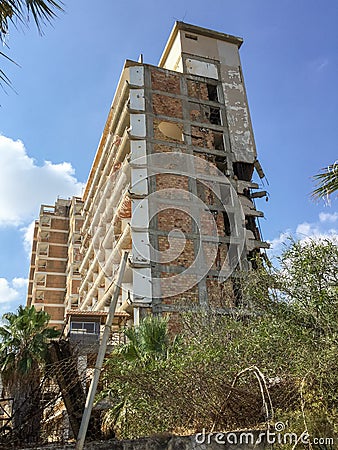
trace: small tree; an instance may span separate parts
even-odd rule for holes
[[[0,328],[0,358],[1,376],[6,393],[13,398],[13,430],[20,441],[34,441],[39,437],[41,408],[40,401],[41,397],[40,384],[49,340],[59,336],[59,332],[53,328],[48,328],[49,315],[43,311],[37,311],[34,306],[28,307],[19,306],[17,313],[7,313],[2,316],[3,324]]]
[[[144,403],[144,399],[135,394],[134,390],[128,391],[128,382],[124,383],[123,378],[123,374],[132,373],[137,377],[137,373],[143,374],[154,367],[156,368],[166,361],[174,350],[176,346],[175,342],[170,339],[168,331],[168,320],[162,317],[148,316],[142,321],[138,327],[125,330],[125,334],[129,342],[117,348],[109,357],[106,363],[103,379],[105,387],[101,393],[99,398],[109,398],[113,406],[105,413],[103,420],[103,432],[109,434],[113,431],[124,430],[131,418],[135,409],[139,407],[140,403]]]

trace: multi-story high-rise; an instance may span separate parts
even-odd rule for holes
[[[64,321],[64,301],[66,289],[66,274],[68,255],[69,215],[70,201],[58,199],[54,206],[44,205],[41,206],[39,219],[35,223],[28,291],[27,305],[33,305],[38,309],[44,309],[51,317],[50,323],[60,328]]]
[[[43,206],[34,237],[28,302],[51,313],[51,324],[67,323],[67,330],[80,333],[97,333],[111,299],[113,285],[124,250],[129,252],[128,266],[125,270],[114,324],[139,323],[140,318],[149,313],[171,313],[171,323],[175,328],[175,319],[181,310],[208,307],[223,311],[236,306],[240,300],[237,273],[255,265],[255,258],[266,245],[262,240],[256,221],[264,215],[255,208],[254,199],[265,195],[252,180],[254,170],[261,179],[265,176],[258,161],[239,55],[242,39],[177,21],[173,29],[158,66],[126,60],[93,163],[82,199],[58,200],[53,208]]]

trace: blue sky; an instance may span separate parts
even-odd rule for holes
[[[142,52],[146,63],[157,64],[174,21],[179,20],[243,37],[244,43],[240,51],[259,158],[268,179],[269,202],[259,199],[256,205],[265,212],[266,219],[260,220],[264,238],[278,244],[285,235],[298,232],[299,236],[337,233],[338,225],[337,200],[333,200],[329,206],[311,201],[309,194],[313,187],[311,176],[338,159],[338,88],[338,2],[334,0],[279,0],[216,0],[212,2],[184,0],[167,2],[150,0],[125,2],[76,0],[65,1],[65,11],[51,26],[44,28],[45,36],[39,36],[32,23],[31,29],[11,30],[6,53],[19,64],[20,68],[1,59],[1,66],[9,76],[16,91],[0,92],[0,313],[14,308],[25,301],[28,268],[29,226],[38,213],[40,204],[54,202],[57,195],[66,196],[80,193],[89,171],[123,64],[125,59],[137,59]]]

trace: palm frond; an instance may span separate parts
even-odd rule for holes
[[[25,25],[29,24],[30,15],[34,17],[33,18],[39,33],[42,34],[42,26],[50,22],[57,17],[57,12],[63,12],[63,5],[62,1],[48,0],[0,0],[0,43],[5,44],[5,40],[9,30],[9,24],[12,23],[15,27],[18,22]],[[12,87],[10,80],[3,70],[0,68],[0,86],[5,90],[4,86]],[[15,62],[0,50],[0,56],[3,57],[16,64]]]
[[[334,193],[338,190],[338,164],[336,163],[329,166],[325,169],[322,169],[322,172],[312,177],[316,182],[316,188],[313,190],[312,195],[313,198],[318,199],[328,197]]]
[[[47,1],[39,0],[26,0],[28,15],[31,11],[36,25],[40,34],[42,34],[42,30],[41,25],[52,22],[50,21],[58,16],[56,11],[62,12],[63,10],[62,5],[63,3],[52,0],[45,0]]]

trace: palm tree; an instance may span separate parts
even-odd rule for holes
[[[42,33],[42,25],[50,22],[56,17],[57,13],[63,11],[62,5],[62,1],[48,0],[0,0],[0,43],[5,45],[6,37],[9,31],[9,24],[12,23],[16,26],[18,24],[29,25],[30,17],[32,16],[38,30],[41,35]],[[2,82],[9,85],[10,81],[3,71],[0,68],[0,86]],[[14,61],[7,57],[4,53],[0,51],[0,55],[14,62]]]
[[[318,174],[313,177],[317,182],[317,186],[312,193],[312,196],[317,199],[324,198],[328,197],[338,190],[338,161],[333,164],[328,166],[327,169],[322,169],[322,172]]]
[[[7,313],[2,316],[3,324],[0,328],[0,364],[2,381],[7,395],[13,397],[12,427],[19,441],[33,441],[37,439],[40,431],[39,421],[40,402],[41,396],[40,383],[48,347],[49,340],[59,336],[59,332],[53,328],[48,328],[49,315],[43,311],[37,311],[34,306],[26,307],[19,306],[17,313]]]
[[[166,318],[153,316],[148,316],[140,323],[139,327],[126,329],[125,332],[128,342],[119,348],[118,352],[126,361],[138,363],[144,365],[153,360],[165,359],[169,351],[173,344],[170,342],[168,330],[168,319]]]
[[[124,373],[133,373],[137,377],[138,370],[143,371],[166,361],[171,353],[177,348],[177,341],[171,339],[168,330],[168,319],[163,317],[147,316],[140,324],[137,328],[130,328],[125,330],[125,334],[128,340],[127,343],[119,347],[108,356],[104,374],[104,382],[106,386],[99,396],[99,400],[108,401],[112,406],[104,413],[102,424],[102,432],[107,435],[113,434],[124,426],[138,401],[128,389],[124,381]],[[123,388],[118,386],[120,381]]]

